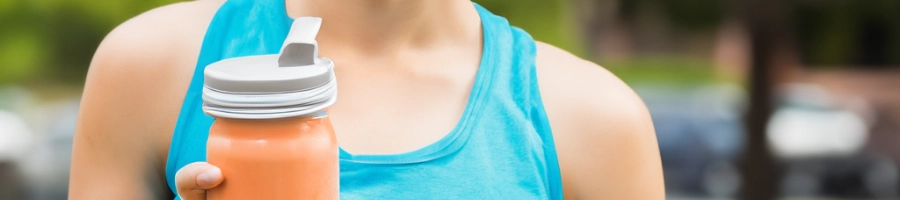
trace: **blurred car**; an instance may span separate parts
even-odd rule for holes
[[[867,113],[859,113],[872,109],[846,109],[849,102],[856,102],[857,107],[861,105],[865,107],[864,101],[850,97],[839,98],[820,86],[809,84],[794,83],[783,85],[780,89],[776,109],[768,124],[767,130],[768,142],[773,153],[780,162],[783,173],[780,186],[782,194],[790,196],[821,196],[855,198],[896,198],[900,186],[896,162],[877,152],[865,150],[869,132],[869,124],[866,119]]]
[[[0,178],[0,199],[21,199],[24,195],[23,190],[25,189],[21,184],[23,180],[20,174],[21,170],[17,165],[17,161],[24,159],[23,156],[27,149],[31,147],[32,134],[30,129],[22,118],[8,111],[0,110]]]
[[[43,103],[36,103],[26,89],[11,87],[0,87],[0,199],[42,200],[47,199],[66,199],[67,195],[69,171],[71,159],[72,139],[74,135],[79,102],[77,97],[65,98]]]
[[[697,196],[730,197],[735,195],[742,180],[735,164],[737,157],[744,145],[743,128],[741,117],[744,107],[744,94],[739,86],[727,84],[717,85],[681,86],[647,85],[637,85],[633,87],[645,102],[651,114],[656,131],[663,164],[666,188],[668,196]]]

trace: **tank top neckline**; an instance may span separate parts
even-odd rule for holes
[[[490,20],[484,18],[492,16],[488,11],[473,1],[473,5],[477,11],[481,22],[482,32],[482,49],[480,61],[468,99],[462,115],[453,129],[439,140],[424,147],[403,153],[393,154],[353,154],[344,150],[343,148],[339,148],[339,157],[342,161],[369,164],[401,164],[425,162],[431,160],[437,159],[457,151],[463,147],[472,131],[470,129],[471,119],[478,119],[479,110],[484,93],[488,89],[493,67],[496,63],[494,59],[496,57],[493,52],[497,51],[494,36],[490,31],[493,31],[488,24]]]

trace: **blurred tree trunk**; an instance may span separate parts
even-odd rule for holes
[[[751,48],[749,81],[748,86],[750,97],[749,106],[745,118],[745,123],[747,143],[740,165],[743,181],[740,198],[746,200],[771,200],[776,199],[778,192],[779,179],[775,169],[775,163],[767,145],[766,126],[774,110],[773,101],[773,87],[784,77],[778,74],[782,72],[790,72],[795,59],[789,26],[787,2],[778,0],[738,0],[732,10],[738,12],[743,22],[749,30]]]

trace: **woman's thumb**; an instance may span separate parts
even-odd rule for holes
[[[206,190],[213,188],[220,184],[224,179],[220,169],[205,162],[197,162],[186,165],[176,173],[175,178],[176,188],[179,196],[184,200],[206,200]]]

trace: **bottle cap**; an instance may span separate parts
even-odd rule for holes
[[[207,66],[204,71],[203,106],[204,112],[213,116],[231,118],[260,119],[312,115],[322,111],[336,101],[337,87],[333,69],[335,64],[328,58],[318,58],[318,47],[315,38],[321,25],[321,18],[315,17],[302,17],[295,19],[279,54],[264,55],[230,58],[213,63]]]

